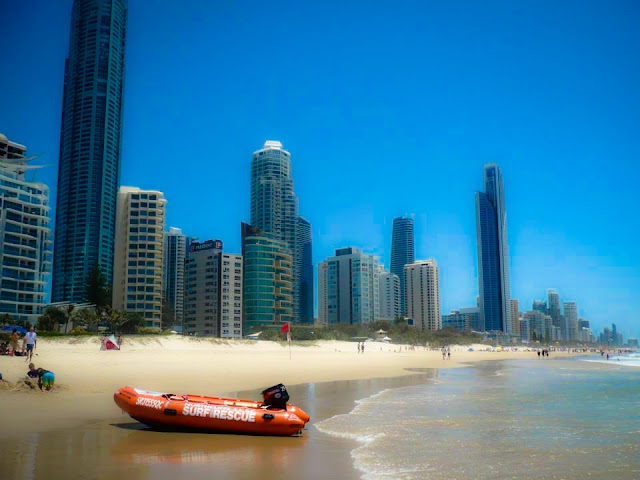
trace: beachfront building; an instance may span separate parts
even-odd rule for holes
[[[519,337],[521,336],[520,328],[519,313],[519,303],[517,299],[510,299],[512,326],[513,324],[513,330],[512,332],[514,336]]]
[[[400,299],[401,295],[400,279],[396,274],[386,271],[382,265],[379,265],[379,272],[378,276],[379,280],[379,313],[380,319],[392,321],[402,315]]]
[[[251,225],[261,230],[264,236],[284,243],[286,253],[292,257],[292,289],[293,321],[311,323],[313,318],[312,308],[313,304],[313,281],[308,272],[313,270],[311,255],[311,227],[308,221],[298,216],[298,198],[295,194],[292,173],[291,155],[279,141],[267,140],[262,148],[253,153],[251,167]]]
[[[559,295],[556,290],[550,289],[547,292],[547,301],[548,309],[546,313],[552,317],[553,325],[561,329],[561,334],[564,340],[568,340],[569,338],[566,330],[566,326],[563,320],[561,313],[561,308],[560,299]]]
[[[563,305],[564,323],[565,321],[567,335],[565,336],[566,340],[574,342],[579,341],[579,337],[578,334],[579,330],[578,325],[578,317],[577,306],[576,302],[570,301],[565,301]]]
[[[392,234],[392,240],[390,264],[390,272],[398,276],[400,283],[400,309],[402,315],[406,312],[405,303],[404,270],[405,265],[414,263],[415,259],[414,230],[414,221],[412,216],[401,216],[393,219]]]
[[[449,314],[442,316],[442,328],[452,328],[459,331],[466,331],[470,330],[468,322],[468,318],[461,314],[459,310],[454,310]]]
[[[120,174],[124,76],[125,68],[125,43],[127,16],[127,0],[73,0],[69,49],[65,64],[57,191],[53,274],[52,283],[52,301],[80,303],[85,300],[86,278],[97,262],[109,285],[113,278],[114,240],[116,236],[116,208]]]
[[[113,292],[112,305],[114,309],[139,314],[144,318],[144,326],[151,328],[160,329],[162,325],[163,275],[164,246],[165,208],[166,201],[162,192],[154,190],[143,190],[139,188],[122,186],[119,190],[117,200],[116,233],[113,266]]]
[[[406,312],[406,316],[413,320],[413,325],[422,330],[437,330],[441,329],[442,320],[441,316],[439,288],[439,270],[435,260],[431,259],[427,260],[421,260],[404,266],[405,298]]]
[[[12,322],[19,321],[28,322],[35,325],[42,312],[44,304],[46,277],[49,273],[51,264],[51,242],[49,192],[47,185],[27,180],[24,175],[29,171],[41,167],[27,164],[32,159],[25,157],[26,147],[11,141],[0,133],[0,315],[10,314]]]
[[[244,261],[244,281],[243,298],[244,318],[243,327],[245,334],[250,334],[252,330],[264,327],[279,327],[286,323],[293,321],[293,258],[286,243],[268,236],[260,229],[254,226],[241,223],[242,254]]]
[[[242,307],[243,259],[241,255],[224,253],[222,241],[218,240],[209,240],[204,242],[194,242],[190,244],[188,257],[185,262],[185,285],[183,334],[187,335],[208,336],[223,338],[242,338]]]
[[[521,338],[524,339],[528,338],[534,341],[545,342],[543,341],[552,342],[554,337],[553,328],[553,320],[550,316],[536,310],[532,310],[525,313],[523,319],[528,325],[528,332],[521,332]]]
[[[300,264],[300,285],[299,289],[300,307],[300,316],[299,320],[301,323],[314,324],[314,286],[312,252],[312,238],[311,225],[305,218],[298,216],[298,222],[297,245],[299,252],[298,257]]]
[[[531,335],[530,337],[531,332],[529,318],[525,316],[522,316],[519,321],[520,325],[521,339],[523,342],[527,343],[531,341]]]
[[[184,303],[185,275],[185,263],[188,249],[187,238],[179,228],[170,227],[168,232],[164,234],[163,288],[164,286],[163,301],[163,306],[168,321],[173,326],[182,326],[183,321]]]
[[[497,164],[489,164],[484,166],[484,192],[476,192],[476,212],[478,256],[479,304],[484,331],[512,334],[511,314],[509,264],[504,188],[501,171]]]
[[[354,247],[336,249],[335,256],[327,258],[318,265],[318,295],[319,323],[324,324],[364,324],[369,323],[380,318],[379,289],[379,262],[378,257],[364,253],[359,249]]]

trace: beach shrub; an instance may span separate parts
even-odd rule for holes
[[[164,333],[159,329],[152,328],[148,327],[138,327],[137,332],[138,334],[145,335],[159,335]]]

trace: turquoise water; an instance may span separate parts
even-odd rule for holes
[[[487,362],[470,368],[440,371],[438,378],[429,384],[386,390],[360,401],[351,413],[333,417],[316,425],[318,429],[331,435],[356,439],[359,445],[352,452],[353,461],[365,479],[586,479],[640,479],[640,368],[621,364],[615,360],[605,364],[576,360],[541,359],[532,361]]]

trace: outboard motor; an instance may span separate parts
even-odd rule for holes
[[[285,386],[282,384],[278,384],[262,391],[263,399],[263,405],[270,407],[281,409],[286,409],[286,404],[289,399],[290,398]]]

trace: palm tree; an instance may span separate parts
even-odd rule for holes
[[[69,304],[64,306],[59,309],[64,315],[64,322],[65,326],[64,333],[68,333],[68,324],[74,321],[79,311],[75,310],[75,305]]]
[[[86,327],[88,331],[93,331],[97,325],[99,321],[99,317],[95,312],[88,308],[83,308],[77,312],[76,318],[80,324]]]

